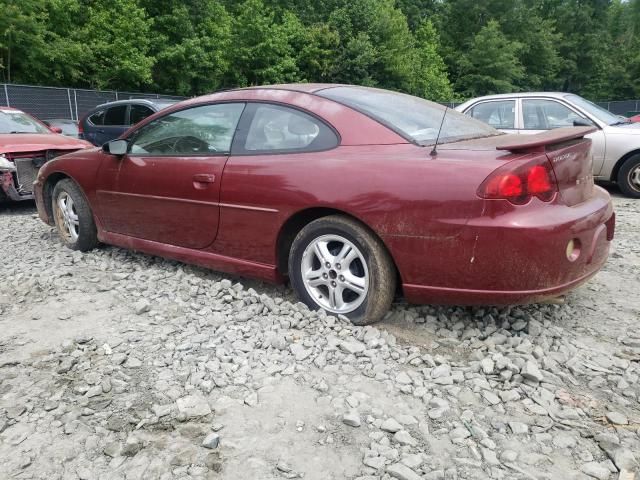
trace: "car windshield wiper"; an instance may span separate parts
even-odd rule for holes
[[[633,123],[629,120],[622,120],[609,124],[609,126],[625,125]]]

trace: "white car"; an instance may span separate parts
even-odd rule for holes
[[[555,128],[571,126],[595,126],[599,130],[587,136],[592,139],[593,161],[593,172],[595,181],[611,181],[617,183],[624,194],[634,198],[640,198],[640,123],[633,123],[614,114],[577,95],[558,92],[543,92],[539,93],[519,93],[494,95],[475,98],[457,106],[456,110],[489,124],[495,128],[508,133],[523,134],[532,134]]]

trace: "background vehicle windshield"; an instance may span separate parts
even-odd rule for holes
[[[0,134],[25,133],[35,133],[48,134],[52,132],[45,127],[34,119],[22,112],[13,110],[0,109]]]
[[[608,125],[616,124],[621,122],[620,117],[597,105],[577,95],[566,95],[565,99],[572,103],[594,117]]]
[[[420,145],[429,145],[435,143],[445,110],[444,106],[413,96],[384,90],[362,87],[334,87],[319,91],[318,95],[340,102],[374,118],[405,137]],[[503,134],[490,126],[448,108],[438,143],[444,143]]]

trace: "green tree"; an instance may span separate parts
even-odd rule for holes
[[[75,31],[74,39],[82,43],[87,47],[83,49],[84,81],[91,86],[97,88],[139,89],[150,84],[152,80],[151,70],[155,60],[148,54],[151,40],[151,22],[143,9],[138,6],[136,0],[94,0],[86,7],[87,15],[87,22]]]
[[[232,39],[232,51],[230,57],[230,66],[226,76],[226,85],[241,86],[267,84],[297,81],[301,78],[292,44],[303,34],[303,26],[294,14],[286,11],[281,19],[277,19],[275,11],[264,4],[262,0],[247,0],[237,7],[236,15],[233,22]]]
[[[456,84],[458,90],[468,96],[474,96],[517,91],[517,82],[521,80],[524,74],[524,70],[518,58],[521,48],[521,44],[507,39],[500,29],[498,22],[491,19],[474,37],[468,50],[460,57],[460,70],[461,74]]]
[[[151,53],[156,60],[153,70],[153,79],[157,89],[164,92],[182,95],[191,95],[211,92],[221,87],[225,75],[229,67],[229,53],[231,49],[231,17],[223,5],[216,0],[191,0],[182,2],[150,0],[145,0],[142,4],[153,20],[154,41],[150,45]]]
[[[409,92],[428,99],[435,100],[451,100],[454,96],[452,87],[449,81],[444,61],[439,53],[440,43],[438,34],[430,20],[426,20],[415,32],[416,42],[416,58],[415,63],[416,67],[415,78],[415,83]]]
[[[4,4],[0,9],[0,66],[3,80],[7,82],[38,82],[46,77],[46,61],[43,54],[47,47],[45,40],[46,28],[46,12],[42,7],[42,3],[38,0],[4,0]]]

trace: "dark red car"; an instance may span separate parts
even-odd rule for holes
[[[63,154],[93,146],[87,142],[60,135],[61,129],[54,127],[49,127],[27,114],[14,108],[0,106],[0,201],[5,200],[17,201],[33,199],[33,183],[36,178],[38,170],[45,162]]]
[[[487,125],[419,98],[388,91],[354,86],[308,84],[274,86],[227,91],[182,102],[153,115],[103,147],[60,157],[42,167],[35,185],[39,215],[47,224],[56,225],[65,243],[73,249],[89,250],[99,241],[228,272],[279,282],[288,277],[299,298],[311,307],[347,316],[356,323],[363,324],[382,318],[397,292],[416,303],[499,304],[533,302],[566,292],[590,278],[605,263],[614,231],[614,214],[608,193],[592,183],[590,141],[583,137],[591,128],[565,128],[531,136],[503,135]]]

